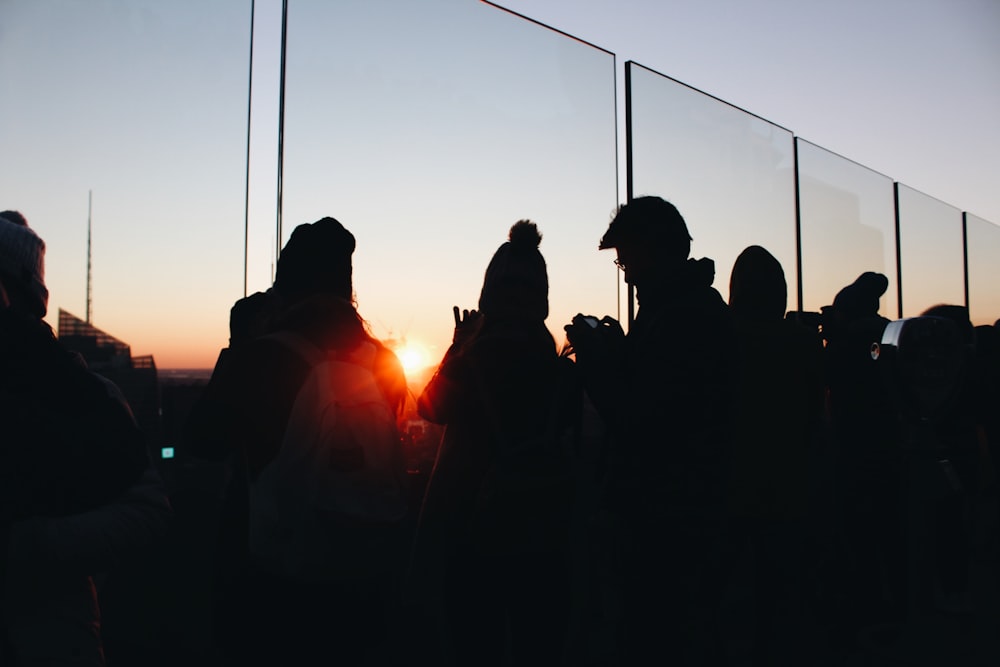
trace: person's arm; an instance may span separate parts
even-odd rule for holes
[[[417,401],[418,412],[425,420],[438,424],[447,424],[454,413],[457,401],[461,398],[463,384],[461,380],[464,370],[463,353],[476,337],[482,326],[482,315],[476,310],[460,311],[456,305],[453,310],[455,328],[452,343],[439,366]]]
[[[218,462],[226,459],[231,454],[232,425],[238,418],[236,405],[232,398],[232,394],[235,383],[230,376],[234,374],[233,367],[233,352],[229,347],[221,350],[209,382],[193,407],[183,428],[181,443],[186,452],[197,458]]]
[[[596,325],[588,321],[597,319],[579,314],[564,329],[571,344],[579,373],[591,404],[604,421],[613,428],[617,428],[623,416],[622,401],[622,390],[625,371],[623,353],[625,336],[620,324],[610,316],[598,320]]]
[[[430,422],[438,424],[447,424],[454,413],[456,401],[460,393],[461,384],[457,377],[461,370],[460,356],[456,351],[457,346],[453,344],[446,353],[444,358],[436,371],[418,398],[417,405],[420,416]]]
[[[109,503],[79,514],[56,517],[34,517],[11,524],[7,555],[10,566],[29,565],[34,568],[56,568],[62,572],[78,572],[82,574],[94,574],[105,571],[124,561],[140,556],[165,538],[174,515],[160,475],[150,462],[142,476],[118,498]]]

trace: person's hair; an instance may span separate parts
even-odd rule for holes
[[[686,259],[690,253],[691,238],[685,220],[674,205],[658,196],[644,196],[635,198],[617,209],[613,218],[599,245],[599,249],[619,248],[623,245],[636,244],[651,245],[669,258]]]
[[[367,341],[377,348],[375,375],[381,389],[399,416],[405,405],[408,389],[403,371],[398,359],[390,349],[373,335],[368,324],[362,317],[352,302],[336,296],[326,295],[316,295],[300,300],[283,312],[276,322],[275,329],[287,329],[303,332],[308,338],[320,341],[324,349],[350,350]]]
[[[0,212],[0,217],[8,221],[23,227],[29,227],[26,218],[19,211],[11,210],[8,210]]]

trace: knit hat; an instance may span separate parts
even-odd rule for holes
[[[508,237],[509,241],[499,247],[487,267],[479,302],[479,311],[488,317],[507,319],[525,319],[543,321],[548,317],[548,284],[546,263],[538,249],[542,237],[535,223],[528,220],[520,220],[511,227]]]
[[[844,315],[847,320],[878,315],[880,297],[886,292],[889,282],[885,275],[870,271],[862,274],[851,284],[840,290],[834,300],[833,305],[836,310]]]
[[[330,217],[325,217],[315,222],[297,226],[279,256],[274,287],[288,299],[294,300],[320,293],[333,294],[351,302],[353,295],[351,257],[355,248],[355,238],[339,221]]]
[[[759,245],[751,245],[744,249],[736,259],[730,276],[729,305],[738,318],[750,321],[780,320],[784,317],[787,306],[787,284],[781,263],[768,251]]]
[[[40,318],[44,317],[47,311],[48,291],[44,282],[44,259],[45,245],[41,238],[30,228],[22,215],[15,211],[5,211],[0,214],[0,273],[21,287],[25,295],[29,298],[32,312]]]

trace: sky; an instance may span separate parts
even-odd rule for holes
[[[476,0],[291,2],[288,31],[281,242],[296,224],[332,214],[354,232],[356,301],[377,336],[412,342],[427,363],[437,362],[450,340],[451,306],[475,307],[486,264],[514,221],[525,216],[538,222],[550,277],[550,331],[562,343],[561,326],[578,311],[622,317],[622,287],[609,255],[595,248],[615,206],[624,199],[624,66],[630,60],[652,71],[646,105],[637,109],[637,129],[662,138],[687,126],[660,127],[656,94],[690,95],[660,74],[701,91],[692,108],[721,99],[768,123],[737,113],[727,128],[758,151],[763,135],[778,172],[788,167],[787,147],[793,135],[923,194],[920,206],[968,212],[982,219],[985,242],[977,247],[980,268],[1000,255],[992,223],[1000,223],[1000,3],[995,0],[794,2],[784,1],[507,0],[500,5],[578,39],[573,39]],[[140,0],[0,0],[0,100],[0,143],[0,208],[19,208],[46,242],[51,324],[60,306],[82,317],[86,308],[88,194],[92,192],[92,322],[132,346],[133,354],[153,354],[160,368],[210,367],[227,339],[228,308],[247,291],[267,289],[274,272],[280,0],[257,0],[249,170],[247,166],[247,103],[250,3]],[[679,205],[696,237],[692,252],[717,259],[717,285],[724,293],[734,249],[724,245],[740,209],[723,209],[687,154],[668,171],[649,166],[640,182]],[[763,216],[747,223],[748,235],[779,226]],[[999,283],[981,268],[976,284]],[[786,202],[787,179],[771,197]],[[785,249],[776,253],[793,276]],[[727,188],[743,177],[733,169]]]
[[[632,60],[792,130],[796,135],[987,220],[1000,224],[1000,91],[1000,3],[995,0],[752,0],[505,0],[499,4],[616,53],[620,61]]]

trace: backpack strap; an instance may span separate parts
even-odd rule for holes
[[[297,352],[301,358],[307,362],[310,367],[314,367],[327,360],[331,359],[354,364],[370,370],[374,369],[377,352],[375,345],[366,341],[349,351],[324,351],[306,337],[293,331],[283,330],[260,337],[264,340],[273,340]]]
[[[314,367],[326,359],[327,355],[318,347],[303,335],[287,330],[283,330],[260,337],[264,340],[272,340],[280,343],[286,347],[295,351],[310,367]]]

